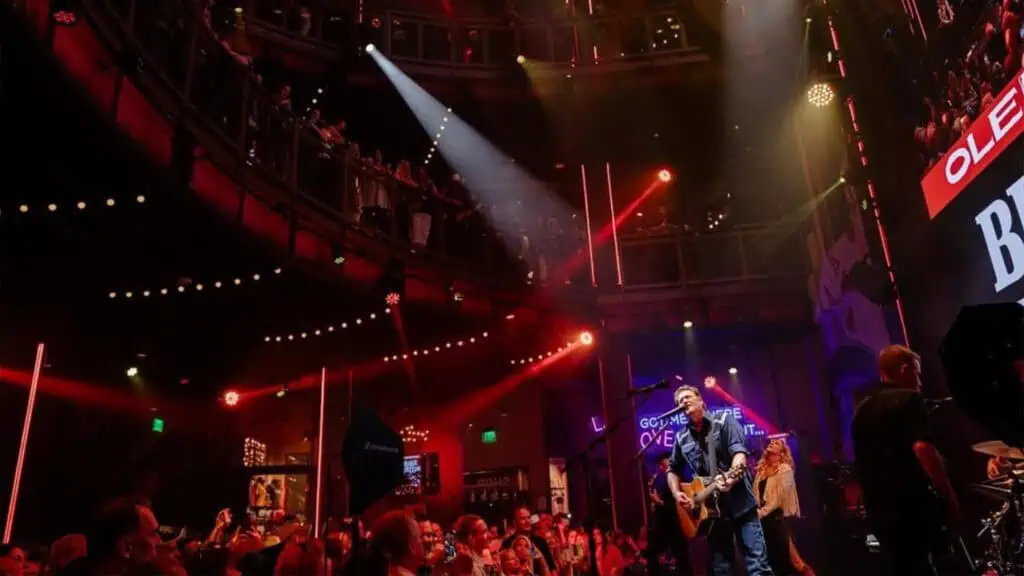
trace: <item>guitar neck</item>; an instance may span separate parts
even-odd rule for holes
[[[702,503],[708,499],[716,495],[721,491],[719,489],[714,483],[713,477],[707,481],[707,485],[702,491],[696,495],[695,500],[698,503]],[[726,477],[734,479],[739,478],[742,474],[742,470],[736,470],[726,474]]]

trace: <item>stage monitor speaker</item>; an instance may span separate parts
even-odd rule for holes
[[[947,333],[940,348],[940,355],[954,403],[964,412],[984,427],[997,438],[1012,446],[1024,446],[1024,388],[1018,366],[1024,359],[1024,307],[1017,303],[1000,303],[964,307]]]

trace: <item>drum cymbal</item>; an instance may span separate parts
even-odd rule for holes
[[[973,445],[972,449],[976,452],[994,457],[998,457],[1010,460],[1024,460],[1024,453],[1021,449],[1008,446],[1003,442],[997,440],[978,443]]]

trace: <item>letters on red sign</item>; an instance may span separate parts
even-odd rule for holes
[[[922,180],[922,187],[930,219],[934,218],[982,172],[996,158],[1015,140],[1024,132],[1024,69],[1022,69],[975,121],[968,130],[929,171]]]

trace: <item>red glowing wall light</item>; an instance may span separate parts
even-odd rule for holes
[[[321,514],[321,506],[323,487],[323,452],[325,417],[325,403],[327,378],[326,367],[322,367],[321,372],[319,416],[319,426],[317,446],[317,473],[315,503],[314,538],[320,538]]]
[[[42,366],[46,346],[40,342],[37,347],[37,351],[27,404],[25,416],[10,496],[8,511],[2,543],[9,543],[13,529],[14,518],[24,463],[27,450],[27,445]]]
[[[617,228],[621,223],[617,217],[611,227],[617,279],[617,285],[623,286],[623,276],[620,249]],[[606,162],[605,167],[606,180],[610,210],[610,214],[616,215],[615,205],[614,201],[612,180],[610,168],[610,162]],[[624,217],[634,211],[631,206],[623,216]]]
[[[588,195],[586,171],[585,167],[582,163],[580,166],[581,172],[581,183],[583,196],[585,220],[590,272],[593,286],[596,286],[596,271],[594,259],[594,251],[591,220]],[[570,272],[574,271],[574,266],[570,268]]]

